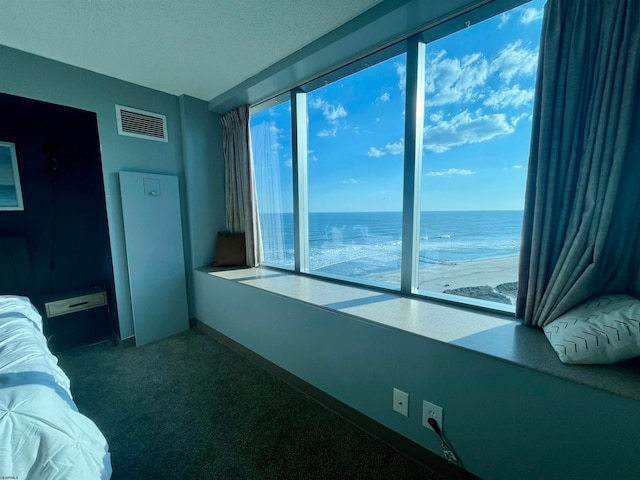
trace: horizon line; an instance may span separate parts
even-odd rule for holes
[[[420,213],[449,213],[472,212],[524,212],[524,209],[480,209],[478,210],[421,210]],[[375,211],[311,211],[307,213],[402,213],[402,210],[385,210]],[[261,214],[293,214],[292,210],[285,212],[261,212]]]

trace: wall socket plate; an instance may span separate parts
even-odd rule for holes
[[[393,410],[408,418],[409,414],[408,409],[409,403],[409,395],[406,393],[394,387],[393,392]]]
[[[443,430],[443,408],[439,406],[429,402],[423,400],[423,406],[422,425],[427,428],[433,430],[431,426],[428,422],[428,418],[434,418],[438,425],[442,433]]]

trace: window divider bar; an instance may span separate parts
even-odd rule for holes
[[[307,110],[306,93],[298,89],[293,89],[291,93],[292,154],[293,190],[294,236],[294,270],[298,272],[309,273],[309,255],[308,246],[309,242],[308,215],[308,158],[307,135]]]
[[[420,206],[422,171],[422,161],[425,83],[425,44],[419,41],[419,35],[407,39],[406,89],[404,173],[403,194],[402,230],[401,288],[403,294],[417,293],[418,288],[420,213]]]

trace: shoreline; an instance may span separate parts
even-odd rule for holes
[[[516,282],[518,281],[518,271],[519,255],[507,257],[461,262],[453,264],[430,264],[419,268],[418,278],[419,289],[441,293],[454,289],[476,289],[482,286],[488,286],[495,291],[499,285]],[[367,278],[372,281],[396,284],[400,284],[400,270],[383,274],[376,274]],[[515,292],[500,291],[499,293],[507,297],[511,303],[515,303]]]

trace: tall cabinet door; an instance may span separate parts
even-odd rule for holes
[[[185,270],[178,181],[176,176],[126,172],[119,172],[128,268],[136,344],[140,346],[189,329]]]

